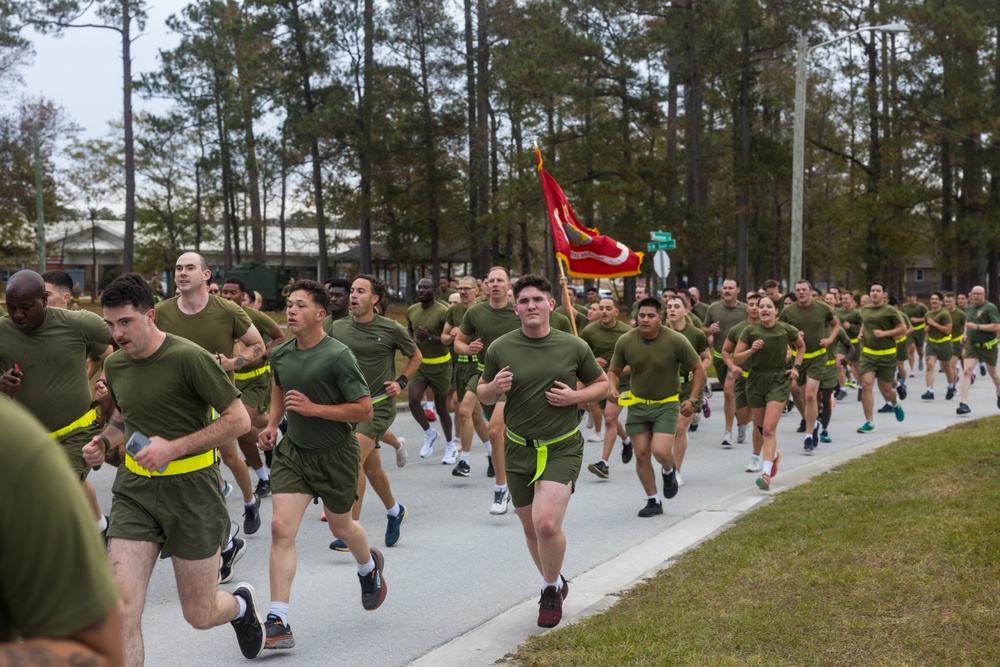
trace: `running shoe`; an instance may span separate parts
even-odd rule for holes
[[[603,442],[604,437],[603,432],[595,432],[586,438],[586,442]]]
[[[949,386],[947,389],[945,398],[947,399],[945,400],[952,400],[954,397],[956,393],[956,388],[954,387]]]
[[[609,476],[609,469],[606,463],[602,461],[598,461],[595,463],[588,465],[588,470],[601,479],[607,479]]]
[[[245,506],[243,515],[244,517],[243,530],[245,534],[251,535],[256,533],[259,529],[261,525],[260,510],[261,498],[255,496],[253,505]]]
[[[470,466],[468,462],[463,460],[459,460],[456,464],[452,471],[452,476],[463,477],[469,477],[471,470]]]
[[[863,389],[859,388],[858,391],[857,398],[857,402],[861,402],[863,399]]]
[[[904,411],[901,405],[897,401],[897,405],[894,408],[895,417],[898,422],[904,421],[905,416]]]
[[[539,627],[548,628],[555,627],[561,621],[562,615],[562,602],[563,598],[559,590],[554,586],[548,586],[542,591],[539,603],[539,613],[537,623]]]
[[[707,397],[702,397],[702,412],[705,418],[710,418],[711,414],[711,408],[708,401]]]
[[[492,456],[488,454],[487,459],[487,469],[486,476],[489,478],[495,478],[495,469],[493,465]]]
[[[814,449],[813,439],[812,435],[809,435],[804,438],[804,451],[807,453],[812,453]]]
[[[246,610],[243,616],[230,622],[236,633],[241,652],[246,659],[253,659],[260,655],[265,647],[265,632],[259,615],[255,590],[249,583],[241,582],[233,592],[233,596],[242,598],[246,604]]]
[[[406,448],[406,440],[402,437],[398,437],[400,447],[396,451],[396,465],[400,468],[405,467],[408,459],[408,456]]]
[[[986,376],[987,371],[985,363],[981,362],[978,364],[980,375],[984,377]]]
[[[420,451],[420,458],[428,458],[433,452],[434,445],[439,436],[438,432],[434,429],[429,429],[425,434],[423,446]]]
[[[229,484],[227,480],[223,480],[221,490],[225,501],[228,501],[233,492],[233,486]]]
[[[696,423],[692,421],[689,426],[689,432],[696,432],[698,429],[699,424]]]
[[[898,396],[901,400],[906,400],[907,396],[907,389],[904,383],[900,382],[896,389]]]
[[[400,540],[400,528],[407,518],[407,508],[400,503],[400,511],[398,515],[394,517],[387,514],[387,526],[385,536],[385,543],[387,547],[392,547]]]
[[[865,434],[875,432],[875,427],[870,421],[866,421],[862,426],[857,429],[857,432]]]
[[[924,371],[925,369],[924,362],[921,358],[918,362],[918,371]]]
[[[832,440],[827,430],[824,429],[820,434],[820,441],[824,443],[831,443]]]
[[[798,427],[796,431],[798,433],[805,433],[806,431],[806,427],[805,420],[801,419]]]
[[[511,499],[509,491],[510,490],[504,489],[494,491],[494,499],[489,512],[493,515],[502,515],[507,513]]]
[[[733,443],[732,433],[729,431],[725,431],[722,441],[722,446],[727,447],[732,447]]]
[[[746,442],[748,428],[748,424],[738,424],[737,431],[737,443],[741,444]]]
[[[587,410],[586,417],[587,421],[586,424],[586,428],[594,428],[594,424],[593,415],[588,411]]]
[[[445,444],[445,451],[441,461],[442,465],[453,465],[456,463],[458,456],[458,448],[455,443],[452,441]]]
[[[762,469],[762,462],[760,456],[756,455],[752,455],[748,464],[744,471],[751,473],[756,472],[760,472]]]
[[[791,412],[794,408],[794,401],[790,398],[786,403],[784,408],[783,413],[787,413]]]
[[[675,477],[678,487],[680,487],[684,485],[684,481],[680,472],[679,471],[675,471]]]
[[[266,636],[266,649],[288,649],[293,648],[295,644],[290,625],[286,625],[279,616],[272,614],[268,614],[265,624]]]
[[[781,458],[781,450],[776,450],[774,458],[772,462],[772,471],[770,474],[770,478],[776,477],[778,470],[778,465]]]
[[[433,409],[429,408],[425,408],[424,412],[426,419],[430,422],[436,421],[437,417]]]
[[[663,482],[663,494],[666,499],[671,499],[677,495],[679,487],[676,470],[673,466],[669,472],[661,470],[661,475]]]
[[[999,410],[1000,408],[1000,396],[998,396],[997,399],[997,404]]]
[[[362,602],[364,609],[371,611],[377,609],[383,602],[387,593],[387,586],[382,573],[384,562],[382,554],[376,548],[371,548],[370,552],[375,564],[375,568],[367,575],[358,574],[362,592]]]
[[[934,392],[930,390],[926,390],[921,396],[921,400],[935,400]]]
[[[254,492],[254,495],[258,498],[263,498],[267,497],[271,495],[271,485],[270,480],[259,480]]]
[[[847,390],[842,387],[836,390],[834,394],[834,398],[839,401],[844,400],[847,395]]]
[[[761,490],[768,491],[770,490],[771,477],[765,473],[760,475],[756,480],[756,484]]]
[[[232,580],[235,566],[241,558],[245,555],[247,548],[245,540],[234,536],[232,539],[232,547],[221,552],[220,567],[218,578],[218,584],[226,583]]]
[[[894,412],[894,407],[890,403],[886,403],[876,411],[879,413],[887,414]]]
[[[654,516],[663,514],[662,504],[658,499],[649,498],[645,507],[639,510],[638,516],[642,518],[648,518]]]
[[[628,464],[632,460],[633,456],[633,446],[630,440],[626,439],[624,442],[623,440],[621,457],[623,464]]]
[[[332,550],[340,552],[349,552],[350,550],[344,541],[339,539],[335,539],[330,543],[329,548]]]

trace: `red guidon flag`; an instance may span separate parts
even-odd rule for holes
[[[585,278],[610,278],[637,275],[641,273],[640,267],[643,253],[635,251],[609,237],[598,234],[596,229],[589,229],[578,221],[560,186],[542,167],[541,151],[535,150],[538,168],[557,256],[566,262],[568,275]]]

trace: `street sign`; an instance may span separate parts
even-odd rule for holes
[[[647,251],[652,252],[675,249],[676,247],[676,242],[672,240],[666,240],[664,241],[652,241],[647,244]]]
[[[671,233],[655,231],[650,233],[650,241],[671,241],[672,237]]]
[[[654,269],[659,277],[665,279],[669,274],[671,267],[671,263],[669,257],[666,252],[660,250],[655,253],[654,258]]]

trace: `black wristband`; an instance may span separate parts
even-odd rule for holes
[[[396,379],[396,383],[400,386],[400,390],[406,388],[408,381],[405,375],[401,375]]]
[[[105,446],[105,451],[104,449],[103,455],[107,454],[111,447],[109,439],[105,435],[101,434],[97,437],[103,442]]]
[[[793,365],[794,370],[800,371],[802,368],[801,364],[795,363]]]

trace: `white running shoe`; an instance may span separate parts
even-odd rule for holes
[[[748,424],[738,424],[737,443],[745,443],[747,436]]]
[[[586,438],[586,442],[603,442],[604,437],[602,432],[595,432]]]
[[[502,515],[507,513],[511,497],[509,491],[505,489],[503,490],[496,490],[494,493],[494,499],[490,509],[491,515]]]
[[[683,486],[684,482],[679,471],[675,471],[675,477],[678,487]]]
[[[733,440],[731,431],[726,431],[722,440],[722,445],[724,446],[731,447],[733,444]]]
[[[396,461],[397,467],[405,467],[407,460],[406,440],[402,437],[398,437],[398,439],[400,446],[398,450],[396,450]]]
[[[587,420],[586,427],[589,428],[594,428],[594,423],[593,416],[588,410],[587,412]]]
[[[420,451],[420,458],[428,458],[433,452],[434,445],[439,436],[438,432],[434,429],[429,429],[425,434],[423,446]]]
[[[445,465],[453,465],[456,463],[458,456],[458,448],[455,442],[451,441],[445,445],[445,451],[441,461]]]
[[[744,471],[751,473],[758,472],[762,472],[762,461],[760,455],[752,455],[748,464]]]

